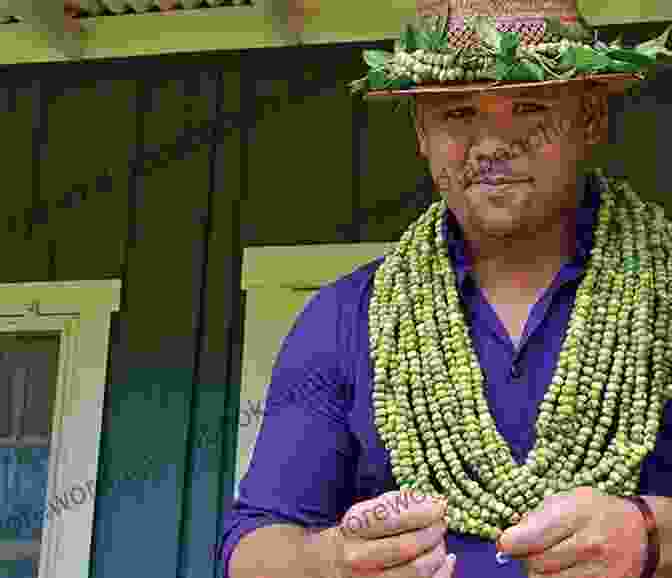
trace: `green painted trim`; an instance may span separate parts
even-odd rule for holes
[[[590,25],[595,26],[653,22],[661,22],[672,20],[672,2],[668,0],[638,0],[634,2],[630,0],[578,0],[578,9]]]
[[[0,64],[30,63],[68,60],[66,56],[56,48],[57,43],[50,41],[45,33],[36,31],[31,26],[21,23],[3,25],[0,31]]]
[[[229,7],[168,13],[157,13],[95,18],[84,22],[89,29],[85,32],[83,58],[87,59],[171,53],[283,46],[297,44],[295,39],[278,25],[276,20],[264,12],[263,7]]]
[[[340,0],[323,1],[319,3],[320,14],[306,20],[301,38],[301,43],[308,44],[341,43],[346,42],[364,42],[398,38],[405,23],[415,20],[417,0]]]
[[[286,18],[281,17],[282,7],[273,0],[259,1],[256,6],[230,6],[197,10],[101,17],[82,20],[85,30],[81,35],[82,59],[120,58],[132,56],[287,46],[374,41],[397,38],[404,24],[415,17],[416,0],[324,0],[319,3],[320,14],[307,19],[302,35],[293,35],[286,30]],[[73,60],[72,39],[58,38],[58,34],[39,31],[24,23],[0,25],[0,64],[49,62]],[[643,0],[638,4],[632,4],[631,0],[612,0],[602,6],[598,0],[579,0],[579,7],[589,24],[598,25],[672,21],[672,3],[668,0]]]
[[[297,44],[297,37],[283,30],[279,20],[266,12],[262,6],[246,7],[237,6],[166,13],[135,14],[124,16],[109,16],[82,20],[85,29],[81,36],[83,60],[175,53],[285,46]],[[0,29],[0,64],[48,62],[74,60],[56,49],[62,44],[53,39],[50,44],[44,33],[33,30],[28,24],[4,24]]]

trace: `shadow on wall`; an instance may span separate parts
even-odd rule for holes
[[[103,476],[99,484],[92,480],[75,483],[59,495],[50,497],[46,506],[42,504],[18,504],[13,507],[13,512],[0,521],[0,540],[4,537],[13,538],[21,534],[42,528],[45,520],[59,517],[67,512],[74,511],[89,500],[99,496],[109,496],[127,486],[129,482],[150,481],[160,482],[164,475],[161,470],[167,463],[156,460],[154,456],[147,455],[134,467],[126,469],[114,477],[107,478]],[[224,442],[222,434],[223,428],[201,423],[195,438],[194,449],[196,453],[193,474],[197,475],[208,471],[216,474],[215,469],[209,469],[208,465],[213,463],[205,454],[197,450],[220,450]],[[262,400],[244,400],[245,408],[240,409],[239,427],[247,427],[260,424],[262,418],[287,405],[298,401],[295,392],[289,389],[286,396],[271,403],[266,403],[266,407],[262,408]]]
[[[75,511],[82,505],[97,496],[107,496],[123,488],[128,482],[149,481],[160,481],[162,477],[161,469],[165,464],[158,461],[152,456],[146,456],[137,466],[125,470],[110,480],[101,479],[101,483],[97,487],[94,479],[76,483],[58,495],[50,497],[46,506],[42,504],[15,504],[12,513],[0,521],[0,539],[5,538],[12,539],[19,535],[24,535],[28,532],[42,528],[46,520],[59,517],[67,512]],[[204,424],[199,431],[194,448],[196,450],[203,449],[220,450],[222,442],[221,428],[212,428]],[[194,474],[199,474],[207,470],[209,460],[197,455]]]

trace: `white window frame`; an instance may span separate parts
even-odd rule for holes
[[[95,486],[98,476],[98,459],[106,378],[111,312],[119,310],[121,283],[118,279],[88,281],[0,284],[0,333],[31,332],[58,332],[60,336],[58,375],[52,418],[47,489],[44,506],[48,510],[50,501],[77,486],[82,486],[95,496]],[[39,578],[88,578],[94,515],[95,500],[90,497],[74,509],[63,511],[60,516],[50,516],[45,522],[40,546]]]

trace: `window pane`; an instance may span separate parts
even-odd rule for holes
[[[45,333],[33,334],[0,334],[0,469],[0,575],[9,578],[36,578],[39,567],[39,553],[45,514],[44,509],[46,494],[51,423],[57,381],[59,336]]]

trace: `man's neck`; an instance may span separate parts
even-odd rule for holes
[[[532,231],[513,236],[510,240],[471,237],[468,231],[464,231],[468,249],[472,257],[473,272],[481,289],[493,296],[502,295],[505,300],[519,292],[523,301],[531,298],[548,288],[564,263],[572,259],[576,252],[576,226],[577,210],[583,203],[584,197],[587,192],[587,174],[583,171],[578,171],[577,176],[574,201],[565,210],[557,214],[542,226],[537,227]]]
[[[576,248],[576,228],[574,219],[562,219],[535,233],[506,241],[486,240],[467,240],[472,259],[473,273],[480,288],[493,297],[518,293],[524,299],[532,298],[547,288],[553,280],[564,263],[574,256]]]

